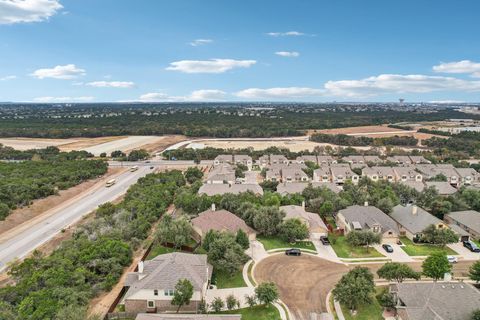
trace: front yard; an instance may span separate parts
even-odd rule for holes
[[[212,284],[216,285],[218,289],[230,288],[241,287],[245,287],[247,286],[243,278],[242,271],[242,270],[237,271],[237,272],[232,275],[230,275],[226,272],[220,271],[214,269],[214,271],[212,277]]]
[[[365,305],[360,306],[357,311],[355,315],[351,314],[350,310],[342,305],[342,311],[344,316],[346,320],[382,320],[384,319],[382,315],[383,311],[383,307],[379,303],[374,295],[372,298],[372,303]],[[377,287],[375,292],[379,293],[383,288]],[[333,295],[330,300],[332,300],[331,304],[333,307]]]
[[[329,236],[330,241],[332,247],[339,258],[364,258],[381,257],[385,257],[380,253],[374,247],[370,247],[367,252],[367,248],[362,246],[355,247],[348,244],[344,236]]]
[[[257,240],[261,242],[266,250],[278,249],[291,248],[305,249],[310,250],[316,252],[316,251],[315,247],[313,243],[309,241],[299,241],[292,243],[287,242],[277,237],[257,236]]]
[[[412,241],[405,237],[401,237],[401,242],[405,245],[400,247],[409,255],[412,256],[427,256],[431,254],[440,252],[446,255],[457,255],[458,253],[448,247],[441,247],[433,245],[425,244],[416,244]]]
[[[281,320],[279,312],[273,305],[264,306],[260,305],[250,308],[244,308],[236,310],[228,311],[224,311],[220,314],[241,314],[241,319],[244,320]]]

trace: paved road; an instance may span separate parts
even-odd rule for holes
[[[279,289],[281,299],[289,308],[296,320],[310,320],[310,313],[319,313],[327,311],[325,303],[327,294],[347,271],[354,267],[325,260],[318,257],[304,254],[300,257],[286,256],[283,254],[277,254],[264,259],[257,264],[254,269],[254,276],[257,282],[261,282],[272,281],[276,283]],[[453,272],[455,276],[464,276],[468,271],[469,267],[474,261],[461,261],[454,265]],[[384,264],[382,263],[376,263],[374,264],[365,264],[376,276],[376,271]],[[407,263],[417,271],[421,271],[421,262]]]
[[[102,186],[92,191],[73,203],[60,209],[55,213],[47,218],[25,230],[7,241],[0,243],[0,272],[4,269],[8,263],[18,258],[22,258],[38,247],[52,238],[63,229],[76,222],[103,203],[114,200],[126,192],[129,187],[139,179],[152,171],[149,167],[140,167],[138,171],[132,172],[128,171],[116,177],[117,183],[111,187],[107,188]]]

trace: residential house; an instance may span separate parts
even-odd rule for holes
[[[271,168],[266,171],[266,173],[265,180],[274,182],[278,182],[281,181],[282,178],[281,169],[275,168]]]
[[[400,165],[411,165],[412,163],[412,161],[409,156],[395,155],[396,156],[388,157],[387,156],[387,161],[390,162]]]
[[[302,169],[288,166],[290,167],[283,168],[281,171],[282,177],[282,182],[305,182],[309,181],[309,177],[308,176]]]
[[[447,182],[433,181],[426,181],[425,183],[426,187],[431,187],[433,186],[437,190],[439,194],[444,196],[451,195],[457,192],[458,190],[451,185],[451,184]]]
[[[374,181],[385,180],[389,181],[390,182],[395,182],[396,176],[396,175],[392,167],[386,167],[377,166],[373,167],[366,167],[362,169],[362,176],[365,176]]]
[[[426,159],[422,156],[416,156],[410,155],[411,163],[414,164],[431,164],[431,161],[430,161]]]
[[[374,165],[378,165],[384,163],[384,160],[375,155],[365,155],[364,158],[365,163],[369,164],[373,163]]]
[[[207,184],[234,184],[236,179],[235,178],[235,171],[231,165],[229,164],[223,164],[221,165],[215,166],[208,174],[206,181]]]
[[[289,160],[283,155],[270,155],[270,164],[288,164],[289,162]]]
[[[218,155],[214,160],[213,164],[216,166],[226,164],[232,164],[233,162],[233,155]]]
[[[337,164],[337,160],[332,157],[333,156],[323,155],[318,155],[317,157],[317,161],[318,165],[323,166],[328,166],[333,164]]]
[[[235,234],[240,230],[243,230],[248,236],[250,240],[255,240],[256,236],[256,232],[245,223],[245,221],[236,215],[226,210],[215,210],[215,206],[213,204],[211,209],[200,213],[197,217],[191,220],[193,228],[195,232],[194,238],[198,240],[203,239],[208,231],[213,230],[223,232],[227,232]]]
[[[258,184],[250,184],[247,183],[243,184],[231,184],[233,185],[225,184],[205,184],[200,187],[197,194],[205,194],[209,196],[222,195],[228,193],[237,194],[245,192],[251,192],[257,195],[263,195],[263,191],[262,187]]]
[[[400,232],[396,222],[390,217],[374,206],[368,206],[368,203],[365,203],[365,206],[353,205],[339,211],[336,218],[338,227],[343,228],[346,234],[354,230],[369,230],[382,235],[382,243],[397,243]]]
[[[469,233],[470,237],[477,240],[480,240],[480,213],[476,211],[472,210],[465,211],[458,211],[449,213],[444,216],[444,220],[447,224],[451,225],[455,225],[459,227]]]
[[[317,156],[315,155],[304,155],[296,158],[296,162],[299,164],[305,164],[307,162],[312,162],[316,164],[318,164]]]
[[[366,164],[364,157],[360,155],[349,155],[351,156],[343,157],[342,160],[351,164],[355,164],[364,165]]]
[[[187,279],[192,283],[194,292],[189,304],[182,307],[182,311],[197,312],[200,302],[205,298],[207,289],[211,279],[213,268],[207,261],[207,256],[199,254],[192,254],[176,252],[160,255],[151,260],[141,261],[138,266],[138,271],[134,272],[128,273],[125,282],[126,291],[123,301],[126,313],[152,313],[172,311],[176,311],[177,307],[172,305],[171,301],[174,295],[176,285],[180,279]]]
[[[258,163],[259,167],[263,169],[263,168],[267,167],[270,163],[270,156],[268,155],[264,155],[260,157],[259,158],[257,161],[257,165]]]
[[[421,182],[423,179],[423,175],[414,169],[416,168],[412,166],[403,166],[401,167],[393,167],[393,171],[394,171],[396,177],[395,180],[400,182],[412,181]]]
[[[281,206],[280,209],[285,212],[284,221],[290,219],[294,219],[294,218],[298,219],[307,225],[310,233],[312,237],[317,238],[321,235],[326,235],[328,232],[328,228],[318,214],[306,211],[305,208],[305,203],[303,203],[302,206],[293,205]]]
[[[290,194],[294,194],[297,193],[301,194],[306,187],[310,184],[314,187],[316,188],[320,188],[324,187],[330,190],[335,193],[339,193],[341,190],[335,183],[327,182],[311,182],[313,183],[305,182],[296,182],[288,183],[284,182],[286,183],[280,183],[277,187],[277,193],[281,194],[283,196]]]
[[[400,235],[405,236],[411,240],[417,240],[421,238],[425,229],[431,225],[433,225],[438,229],[448,228],[445,222],[444,222],[423,209],[414,205],[410,205],[408,206],[396,205],[390,215],[391,218],[396,221],[400,232]]]
[[[399,320],[471,320],[472,313],[480,307],[480,291],[470,284],[463,282],[414,282],[412,283],[396,283],[390,285],[389,290],[394,299]]]
[[[446,177],[448,182],[453,186],[458,187],[460,183],[460,178],[458,173],[455,169],[452,164],[440,164],[436,165],[432,164],[422,164],[416,165],[416,169],[417,169],[424,175],[424,180],[428,180],[437,176],[442,175]]]
[[[463,185],[469,185],[476,184],[480,182],[480,173],[478,173],[475,169],[471,168],[455,168],[460,178],[460,183]]]
[[[319,169],[315,169],[313,173],[313,181],[318,182],[331,182],[331,176],[330,167],[320,167]]]
[[[350,181],[354,184],[357,184],[360,178],[356,173],[352,171],[348,165],[344,164],[336,164],[338,165],[333,165],[330,167],[331,175],[332,182],[338,185],[343,185],[346,181]]]
[[[247,155],[234,155],[233,159],[235,164],[240,164],[245,165],[250,171],[252,168],[253,162],[252,157],[251,157]]]

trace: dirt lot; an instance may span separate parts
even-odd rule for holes
[[[127,137],[117,136],[113,136],[115,137],[109,137],[87,138],[82,138],[77,140],[77,141],[60,145],[59,147],[61,151],[83,150],[83,149],[91,147],[97,145],[125,138]]]
[[[79,142],[80,139],[48,139],[26,138],[0,138],[0,144],[11,147],[18,150],[27,150],[32,149],[45,148],[49,146],[59,146],[67,144],[71,144]]]
[[[280,292],[280,298],[289,308],[294,315],[299,320],[308,320],[311,312],[326,312],[326,297],[328,293],[345,273],[355,266],[348,266],[331,262],[311,255],[303,255],[300,257],[286,256],[283,254],[277,254],[263,260],[254,268],[254,276],[257,282],[261,282],[272,281],[276,283]],[[454,274],[458,276],[465,274],[472,262],[467,262],[461,261],[454,265]],[[374,274],[384,264],[365,264]],[[417,271],[421,271],[421,262],[418,262],[409,264]]]

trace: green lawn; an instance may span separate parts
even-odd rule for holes
[[[286,242],[281,239],[277,237],[276,237],[257,236],[257,240],[261,242],[266,250],[278,249],[283,248],[291,248],[306,249],[311,250],[316,252],[315,246],[314,246],[312,242],[308,241],[298,241],[294,243],[292,243]]]
[[[401,247],[408,255],[413,256],[426,256],[431,254],[440,252],[446,255],[457,255],[458,253],[448,247],[440,248],[442,247],[432,245],[424,244],[416,244],[406,237],[402,237],[401,242],[405,245]]]
[[[219,289],[230,288],[241,287],[245,287],[247,286],[243,278],[242,274],[242,270],[237,271],[234,275],[230,275],[226,272],[215,270],[215,268],[212,277],[212,284],[215,284]]]
[[[480,247],[480,240],[471,240],[479,247]]]
[[[382,314],[383,312],[383,307],[379,304],[378,300],[374,296],[371,303],[367,305],[363,305],[359,307],[355,316],[352,315],[348,309],[342,305],[342,310],[346,320],[383,320]],[[376,291],[377,293],[382,289],[377,287]]]
[[[149,260],[154,258],[159,255],[173,252],[180,251],[173,248],[166,247],[160,244],[155,242],[153,245],[151,250],[145,260]],[[206,254],[205,250],[200,246],[192,253],[199,254]],[[196,245],[195,241],[188,245],[193,247]]]
[[[224,311],[220,314],[241,314],[241,319],[244,320],[281,320],[281,318],[278,310],[272,305],[265,306],[261,305],[262,306],[256,306],[252,308],[244,308],[236,310],[228,311]]]
[[[385,257],[375,249],[370,247],[367,252],[367,247],[358,247],[350,246],[346,241],[345,236],[338,236],[334,242],[331,236],[330,239],[331,245],[338,257],[343,258],[362,258],[381,257]]]

